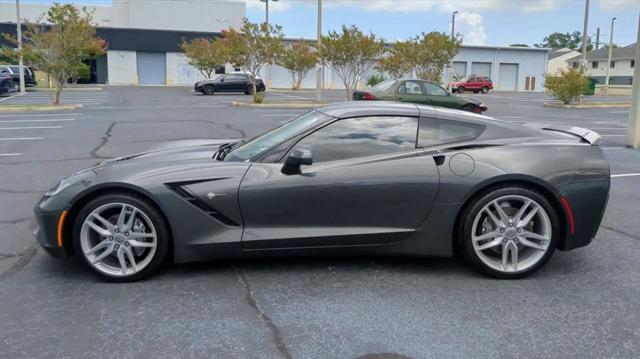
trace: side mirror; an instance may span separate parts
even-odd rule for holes
[[[313,162],[312,155],[310,150],[293,150],[286,159],[282,168],[282,173],[287,175],[300,174],[301,172],[300,167],[303,165],[311,165]]]

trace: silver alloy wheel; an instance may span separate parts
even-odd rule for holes
[[[89,214],[84,221],[80,233],[80,243],[82,252],[89,263],[97,270],[107,275],[115,277],[130,276],[144,269],[152,260],[155,254],[157,245],[157,233],[150,218],[140,209],[132,205],[123,203],[108,203],[98,207]]]
[[[498,198],[485,205],[476,216],[473,223],[471,239],[475,252],[484,264],[495,270],[507,273],[512,273],[524,271],[536,265],[545,255],[549,249],[552,236],[552,226],[548,215],[542,206],[531,198],[519,195],[506,195]]]

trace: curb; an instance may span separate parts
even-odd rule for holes
[[[285,102],[277,102],[257,103],[243,102],[233,101],[231,106],[244,107],[271,108],[307,108],[314,109],[325,105],[328,103],[306,102],[293,101]]]
[[[548,103],[543,103],[544,107],[554,108],[575,109],[603,108],[614,108],[629,107],[631,103],[627,102],[589,102],[578,104]]]
[[[70,87],[68,88],[63,88],[62,92],[71,91],[103,91],[103,88],[99,87]],[[55,89],[53,88],[45,88],[47,87],[40,88],[36,87],[35,89],[34,87],[34,91],[28,91],[28,92],[49,91],[55,91]]]
[[[55,106],[51,105],[41,106],[27,105],[16,107],[15,106],[9,107],[6,105],[0,105],[0,112],[9,112],[32,111],[58,111],[75,110],[82,109],[84,105],[78,104],[74,104],[72,105],[61,105]]]

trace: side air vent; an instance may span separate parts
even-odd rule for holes
[[[204,201],[200,199],[179,183],[174,183],[170,184],[167,184],[167,187],[177,194],[192,205],[196,207],[204,212],[211,217],[228,226],[239,227],[240,225],[233,220],[217,210]]]

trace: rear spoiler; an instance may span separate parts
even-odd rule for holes
[[[601,141],[601,136],[597,133],[591,130],[583,128],[572,126],[563,125],[555,124],[542,124],[528,123],[524,126],[530,127],[537,128],[542,130],[551,131],[569,134],[579,138],[584,142],[594,146],[599,146]]]

